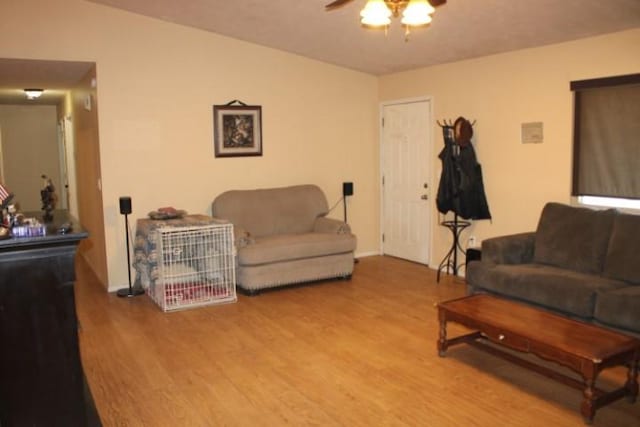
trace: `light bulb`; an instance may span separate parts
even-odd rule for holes
[[[43,93],[43,89],[29,88],[25,89],[24,90],[24,91],[28,99],[32,100],[33,99],[39,98],[42,94]]]
[[[360,13],[361,19],[361,23],[365,25],[377,27],[385,26],[389,25],[391,21],[390,18],[392,14],[391,10],[388,7],[383,0],[368,0],[368,1],[364,8]]]
[[[403,12],[403,16],[401,21],[403,25],[419,26],[429,24],[432,20],[431,15],[435,10],[427,0],[410,0],[409,4]]]

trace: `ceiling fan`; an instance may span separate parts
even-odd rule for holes
[[[384,29],[386,34],[391,22],[391,17],[397,18],[402,15],[401,22],[405,29],[405,41],[408,41],[410,29],[416,27],[422,27],[428,25],[432,20],[432,13],[436,10],[433,8],[445,4],[447,0],[367,0],[365,7],[360,13],[362,27]],[[343,6],[352,0],[335,0],[324,7],[327,12]]]
[[[384,0],[384,1],[393,13],[396,17],[399,12],[407,6],[410,0]],[[340,7],[348,3],[353,0],[336,0],[324,6],[326,11],[330,11]],[[428,0],[433,7],[437,7],[446,3],[446,0]]]

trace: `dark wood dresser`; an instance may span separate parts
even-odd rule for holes
[[[0,241],[0,427],[39,426],[97,426],[101,424],[84,378],[79,351],[74,289],[75,273],[74,264],[78,243],[89,235],[64,211],[55,211],[53,220],[46,223],[47,231],[45,236],[13,238]],[[73,226],[67,233],[62,234],[59,227],[68,222]],[[42,218],[42,213],[26,213],[27,217]]]

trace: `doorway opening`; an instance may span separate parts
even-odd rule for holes
[[[55,187],[58,194],[58,208],[67,208],[89,233],[89,238],[80,244],[79,254],[84,257],[104,286],[108,283],[102,194],[101,187],[100,152],[98,132],[96,68],[95,62],[60,61],[0,58],[0,109],[51,109],[54,113],[46,119],[51,125],[51,131],[43,133],[38,139],[46,139],[48,154],[43,156],[41,151],[26,149],[20,145],[28,137],[14,135],[8,130],[9,124],[24,131],[28,127],[38,128],[43,124],[38,121],[22,124],[11,122],[11,118],[0,116],[0,126],[2,130],[2,171],[5,183],[15,195],[16,202],[32,197],[39,199],[39,191],[43,185],[42,174],[53,175],[45,170],[57,171]],[[9,175],[9,167],[26,173],[24,180],[29,182],[33,188],[16,190],[24,183]],[[29,87],[44,88],[43,95],[36,99],[28,100],[23,90]],[[26,205],[20,210],[40,210],[40,206]],[[41,160],[48,162],[32,170],[28,169]],[[16,147],[11,153],[7,148],[10,144]]]

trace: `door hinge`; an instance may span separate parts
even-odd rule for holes
[[[384,244],[385,240],[385,235],[383,232],[382,237],[382,241]]]
[[[381,120],[382,122],[382,127],[386,126],[385,125],[385,120],[383,116]]]
[[[382,180],[382,184],[384,187],[385,183],[385,178],[383,175]]]

